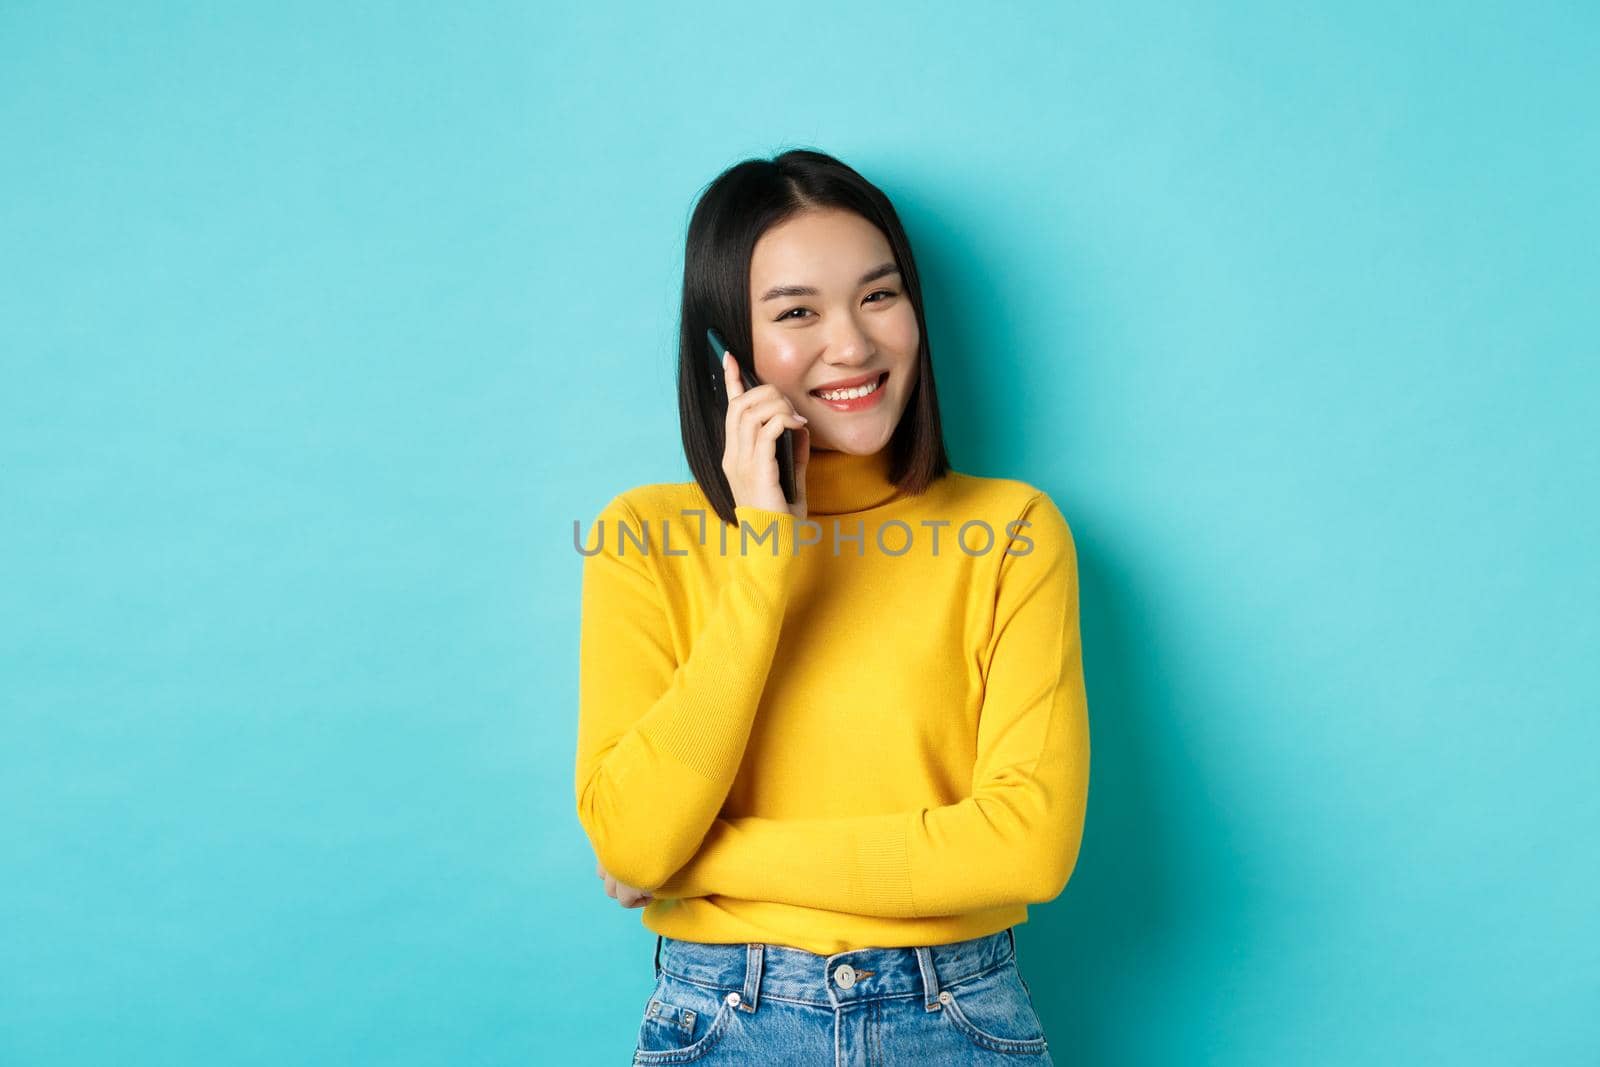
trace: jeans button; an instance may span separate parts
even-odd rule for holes
[[[834,979],[840,987],[847,989],[853,987],[856,981],[856,974],[853,968],[848,964],[842,964],[834,970]]]

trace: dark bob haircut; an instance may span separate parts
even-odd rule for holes
[[[949,469],[942,433],[920,282],[909,241],[890,200],[875,186],[840,160],[816,151],[795,148],[769,160],[749,159],[728,168],[705,188],[693,212],[686,239],[680,325],[678,391],[681,432],[690,470],[712,507],[725,523],[736,524],[734,500],[722,468],[725,409],[712,383],[706,330],[714,327],[728,343],[740,365],[754,376],[749,270],[754,247],[767,229],[807,210],[832,208],[851,211],[879,228],[890,245],[919,326],[918,378],[889,444],[889,476],[904,493],[919,494]]]

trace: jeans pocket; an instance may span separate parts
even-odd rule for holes
[[[1041,1023],[1031,1004],[1031,997],[1013,963],[1008,963],[977,977],[944,986],[939,997],[947,1020],[973,1044],[986,1050],[1023,1055],[1035,1055],[1045,1052],[1048,1046]]]
[[[649,1000],[639,1029],[633,1061],[635,1065],[688,1063],[705,1055],[718,1045],[734,1021],[735,1007],[727,1001],[725,993],[678,979],[664,973],[658,979],[656,988]]]

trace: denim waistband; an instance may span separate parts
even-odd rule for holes
[[[938,1010],[941,984],[954,984],[985,973],[1015,959],[1015,941],[1012,927],[993,934],[954,943],[921,947],[863,948],[824,956],[788,946],[757,943],[717,944],[688,941],[657,935],[655,973],[712,988],[741,991],[738,1007],[753,1013],[761,995],[825,1007],[886,997],[920,996],[927,1011]]]

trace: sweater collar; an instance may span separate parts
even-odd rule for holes
[[[899,489],[889,477],[890,449],[886,446],[875,453],[860,455],[834,450],[814,450],[809,456],[806,473],[807,515],[836,515],[865,510],[886,503],[899,495]]]

